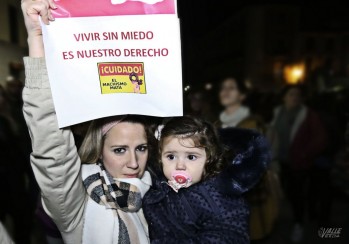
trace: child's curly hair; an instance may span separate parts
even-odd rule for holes
[[[159,144],[159,156],[161,159],[162,146],[165,138],[172,136],[182,139],[186,139],[189,138],[193,140],[195,147],[204,148],[206,152],[207,160],[204,170],[203,176],[203,180],[211,177],[216,175],[222,171],[226,165],[223,155],[223,148],[219,141],[217,133],[215,129],[211,124],[200,119],[188,116],[181,117],[177,117],[173,118],[166,122],[161,132]]]

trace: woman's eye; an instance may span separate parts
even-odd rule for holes
[[[174,160],[175,158],[175,156],[171,154],[167,155],[166,158],[170,160]]]
[[[120,154],[126,152],[126,149],[124,148],[116,148],[113,150],[115,154]]]
[[[147,150],[147,146],[138,146],[137,149],[137,151],[144,152]]]
[[[188,155],[188,159],[191,160],[196,160],[197,158],[197,156],[193,155]]]

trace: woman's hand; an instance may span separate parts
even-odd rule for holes
[[[28,35],[29,55],[31,57],[44,57],[44,48],[42,34],[42,30],[40,24],[39,17],[40,15],[43,22],[48,25],[54,19],[50,10],[57,8],[53,0],[22,0],[21,6]]]

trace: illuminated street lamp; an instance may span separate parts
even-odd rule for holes
[[[304,64],[300,64],[298,65],[293,65],[285,66],[284,71],[284,75],[285,79],[288,84],[297,84],[301,82],[304,78],[305,73],[305,69]]]

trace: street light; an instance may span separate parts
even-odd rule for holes
[[[284,75],[285,79],[288,84],[296,84],[300,82],[304,79],[305,71],[305,69],[304,64],[299,64],[297,65],[291,65],[285,66],[284,71]]]

